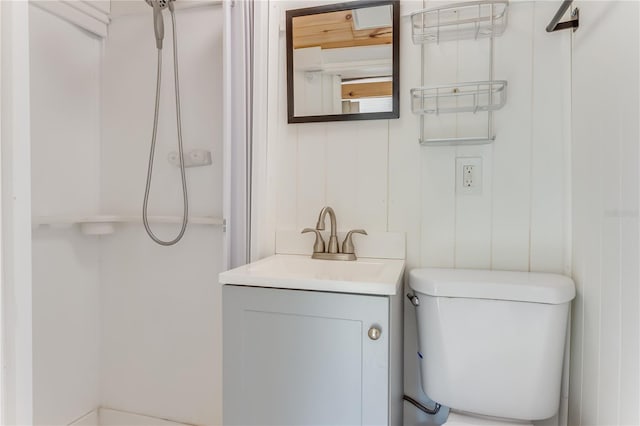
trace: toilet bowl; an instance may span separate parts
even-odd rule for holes
[[[570,278],[556,274],[498,271],[441,269],[413,269],[410,273],[409,284],[416,297],[414,301],[417,321],[420,370],[422,388],[428,397],[452,410],[445,425],[521,425],[551,417],[557,413],[559,405],[565,338],[571,301],[575,296],[575,286]]]

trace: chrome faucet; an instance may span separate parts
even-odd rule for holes
[[[356,260],[355,249],[352,240],[352,233],[358,233],[367,235],[366,231],[362,229],[352,230],[348,232],[342,245],[342,250],[340,253],[340,247],[338,243],[336,218],[334,210],[331,207],[327,206],[321,210],[315,229],[311,228],[305,228],[301,233],[314,232],[316,237],[313,250],[312,258],[316,259],[335,260]],[[320,231],[325,230],[325,221],[328,212],[331,225],[329,241],[325,251],[325,244]]]

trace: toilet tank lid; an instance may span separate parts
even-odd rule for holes
[[[409,285],[414,291],[437,297],[448,297],[505,300],[552,304],[561,304],[571,301],[575,296],[575,285],[571,278],[559,274],[524,272],[453,269],[435,268],[425,268],[410,270]]]

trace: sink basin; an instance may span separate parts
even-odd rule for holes
[[[395,259],[383,259],[361,258],[355,261],[340,261],[312,259],[308,256],[296,255],[274,255],[250,264],[219,274],[220,283],[253,286],[325,291],[348,293],[388,295],[395,295],[400,289],[404,267],[404,261]]]

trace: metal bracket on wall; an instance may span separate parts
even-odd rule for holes
[[[563,2],[546,29],[547,32],[553,32],[566,29],[573,28],[574,33],[578,29],[579,25],[579,9],[575,8],[571,13],[571,19],[567,21],[563,22],[559,22],[564,15],[567,10],[571,5],[573,0],[563,0]]]

